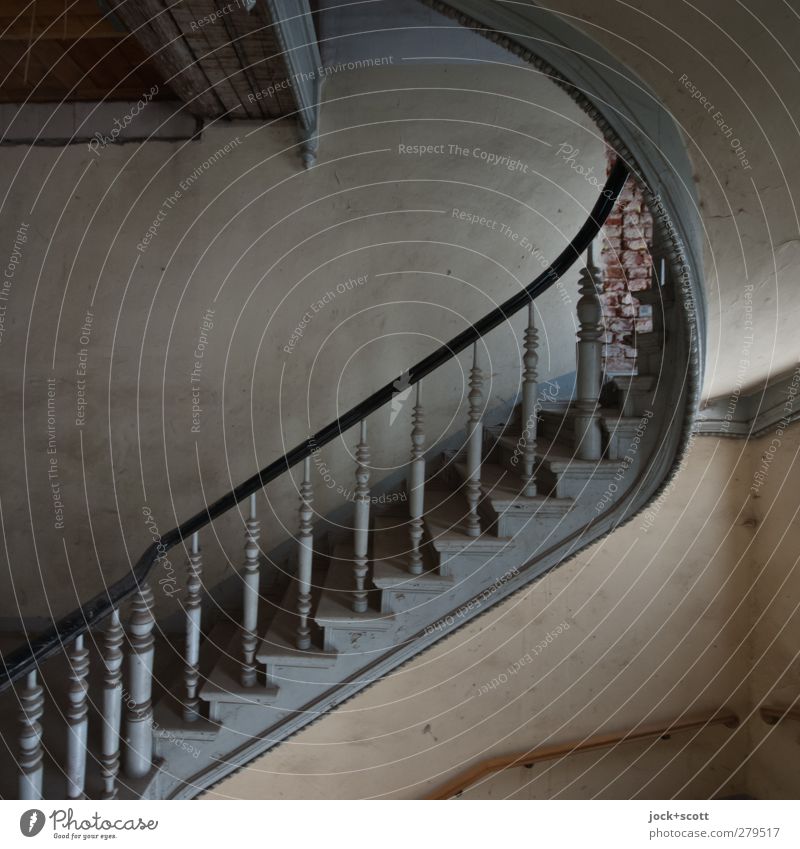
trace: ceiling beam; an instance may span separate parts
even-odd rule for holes
[[[159,71],[167,84],[184,103],[191,113],[202,118],[217,118],[224,114],[226,110],[185,39],[166,5],[160,0],[109,0],[109,5],[116,16],[126,26],[149,56],[152,63]]]

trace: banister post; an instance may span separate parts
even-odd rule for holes
[[[366,612],[368,607],[366,584],[366,577],[368,569],[368,538],[370,503],[370,491],[368,485],[370,473],[368,465],[370,458],[367,440],[367,420],[362,420],[360,427],[360,439],[356,451],[357,468],[356,472],[355,505],[354,520],[353,567],[355,588],[353,595],[353,612]]]
[[[306,457],[304,464],[303,479],[300,486],[300,518],[298,542],[297,581],[297,603],[298,623],[296,644],[298,649],[306,650],[311,647],[311,634],[309,622],[311,607],[311,585],[313,558],[313,534],[312,517],[313,491],[311,481],[311,457]]]
[[[255,660],[255,654],[257,646],[258,611],[260,584],[260,545],[260,523],[257,518],[257,510],[256,493],[249,498],[249,517],[246,522],[245,560],[243,572],[242,652],[243,660],[241,674],[241,685],[248,687],[255,686],[257,679]]]
[[[522,404],[523,468],[524,497],[534,497],[537,493],[537,489],[534,474],[537,431],[537,405],[538,385],[537,381],[538,349],[538,332],[535,325],[535,303],[531,301],[528,312],[528,324],[525,334],[523,365]]]
[[[602,350],[602,309],[598,293],[601,281],[598,270],[593,262],[593,252],[590,244],[586,264],[580,273],[580,298],[577,305],[577,313],[580,325],[577,335],[576,413],[574,419],[574,448],[578,458],[588,460],[599,460],[602,452],[602,438],[599,412],[598,408],[602,368],[601,356]]]
[[[154,619],[152,611],[154,603],[153,594],[148,584],[144,582],[134,598],[129,626],[130,638],[130,649],[128,673],[128,691],[126,695],[126,709],[124,770],[128,778],[141,778],[146,776],[152,767],[153,749],[153,737],[152,680],[154,653],[154,640],[153,635]]]
[[[481,484],[480,478],[483,443],[482,412],[482,372],[478,364],[478,346],[476,342],[473,348],[473,364],[470,374],[470,391],[468,396],[469,406],[467,433],[467,472],[466,495],[469,510],[467,518],[466,533],[470,536],[480,536],[481,526],[478,512]]]
[[[37,679],[37,671],[34,669],[28,673],[25,683],[19,694],[21,731],[20,735],[18,764],[19,770],[19,795],[21,800],[38,800],[42,798],[43,757],[41,741],[42,737],[42,727],[40,723],[43,714],[44,702],[43,690]]]
[[[185,605],[186,621],[185,664],[184,677],[186,689],[186,697],[183,708],[183,719],[191,723],[199,717],[199,702],[198,691],[200,675],[199,670],[201,628],[202,606],[202,576],[203,566],[199,540],[199,533],[195,532],[191,539],[191,548],[188,560],[187,592]]]
[[[425,435],[423,427],[424,416],[421,401],[421,383],[417,383],[416,402],[413,411],[413,424],[411,436],[412,446],[408,481],[409,517],[409,530],[411,546],[409,561],[409,573],[414,574],[421,574],[423,570],[423,560],[420,548],[423,532],[424,492],[426,463],[424,453]]]
[[[88,739],[88,689],[89,653],[85,645],[83,635],[79,635],[74,641],[67,654],[69,670],[68,706],[66,712],[68,728],[66,763],[67,795],[69,799],[80,799],[84,796]]]
[[[116,785],[120,762],[120,734],[122,715],[122,672],[124,632],[121,624],[119,608],[112,612],[105,636],[103,654],[104,673],[103,680],[102,723],[102,736],[100,760],[101,770],[104,785],[103,798],[108,799],[116,798],[117,791]]]

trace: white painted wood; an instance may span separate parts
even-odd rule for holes
[[[590,245],[585,267],[580,272],[580,296],[577,306],[579,324],[577,352],[575,438],[574,449],[578,458],[588,460],[599,460],[602,452],[602,436],[598,404],[601,386],[602,366],[602,309],[598,293],[601,285],[600,275],[593,261],[593,253]]]
[[[256,675],[255,654],[258,642],[257,628],[258,624],[258,608],[260,584],[260,564],[259,557],[260,523],[257,519],[256,493],[250,495],[249,508],[249,517],[246,523],[245,560],[243,572],[243,599],[242,644],[243,661],[241,675],[242,686],[252,687],[256,685]]]
[[[129,778],[141,778],[147,775],[152,765],[153,741],[152,679],[154,652],[153,628],[154,620],[152,610],[154,602],[152,591],[148,584],[143,584],[134,598],[129,626],[129,642],[131,651],[129,656],[127,692],[125,696],[126,711],[125,732],[124,773]]]
[[[117,780],[120,764],[120,733],[122,717],[122,667],[123,659],[122,646],[124,639],[124,634],[121,624],[120,613],[117,608],[111,615],[105,634],[103,653],[104,674],[103,678],[102,729],[100,763],[104,788],[102,797],[109,800],[117,797]]]
[[[356,476],[354,524],[354,541],[353,545],[354,555],[353,565],[355,588],[353,596],[353,611],[366,613],[367,607],[366,577],[368,569],[368,535],[370,504],[370,491],[368,485],[370,473],[368,465],[370,458],[367,442],[367,427],[366,420],[362,420],[360,431],[360,439],[356,451],[357,468]]]
[[[199,700],[198,696],[202,606],[202,556],[199,543],[199,533],[194,533],[191,542],[191,551],[188,561],[188,571],[185,602],[186,624],[185,665],[184,677],[186,688],[186,696],[183,712],[184,719],[191,722],[199,717]]]
[[[305,651],[311,647],[309,617],[311,609],[311,586],[313,551],[313,534],[312,517],[313,491],[311,483],[311,457],[305,459],[304,476],[300,488],[300,520],[298,540],[297,583],[297,604],[298,622],[296,646]]]
[[[523,451],[523,470],[524,496],[532,497],[538,494],[534,474],[538,422],[537,415],[538,376],[537,372],[538,360],[538,331],[535,325],[535,307],[532,301],[529,306],[528,323],[525,333],[523,365],[522,398],[521,419],[522,431],[521,435]]]
[[[424,415],[421,403],[421,384],[417,382],[416,401],[413,413],[413,425],[411,435],[412,446],[408,482],[409,516],[409,530],[411,545],[409,560],[409,573],[420,575],[423,571],[423,560],[420,548],[423,532],[424,492],[426,462],[424,454],[425,436],[423,425]]]
[[[478,364],[477,342],[473,350],[473,364],[470,374],[469,410],[468,417],[466,454],[467,460],[467,474],[466,495],[469,511],[467,516],[466,533],[470,536],[479,536],[481,531],[480,519],[478,513],[478,505],[480,498],[480,472],[482,453],[482,401],[482,372]]]
[[[74,640],[67,653],[69,668],[68,704],[66,709],[67,729],[66,777],[67,783],[67,797],[71,799],[79,799],[84,797],[88,735],[88,687],[89,653],[85,645],[84,638],[81,634]]]
[[[43,756],[41,743],[42,735],[42,727],[40,723],[43,713],[44,701],[43,690],[37,679],[37,673],[34,669],[28,674],[24,686],[19,692],[21,734],[18,759],[19,775],[19,799],[24,800],[38,800],[42,798]]]

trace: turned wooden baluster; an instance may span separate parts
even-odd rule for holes
[[[198,691],[200,675],[199,669],[202,605],[202,556],[199,543],[199,533],[192,534],[191,551],[188,560],[187,592],[185,605],[186,621],[185,665],[184,678],[187,692],[183,710],[184,720],[191,722],[199,717],[199,702]]]
[[[243,598],[242,643],[243,660],[241,675],[241,685],[248,687],[255,686],[257,680],[255,658],[258,641],[257,633],[260,580],[259,542],[260,538],[260,524],[257,518],[256,493],[250,495],[249,508],[249,517],[246,522],[245,560],[243,572]]]
[[[353,611],[366,613],[367,605],[366,577],[368,569],[368,534],[370,503],[370,493],[368,482],[370,474],[368,466],[370,457],[367,442],[367,429],[366,420],[361,421],[360,438],[356,451],[357,468],[356,475],[354,526],[354,555],[353,566],[355,586],[353,597]]]
[[[311,609],[311,587],[313,552],[313,536],[312,515],[313,491],[311,483],[311,457],[304,462],[304,475],[300,488],[300,518],[298,542],[297,579],[297,605],[298,621],[296,645],[298,649],[307,650],[311,645],[311,633],[309,623],[309,617]]]
[[[469,405],[466,454],[467,458],[467,472],[466,495],[469,508],[467,519],[466,533],[470,536],[479,536],[481,531],[480,519],[478,513],[478,505],[480,498],[480,476],[482,452],[482,422],[481,418],[482,398],[482,372],[478,365],[477,342],[473,352],[473,364],[470,374],[470,391],[468,397]]]
[[[43,690],[37,679],[37,671],[28,672],[24,687],[19,692],[21,734],[18,759],[19,775],[19,799],[24,800],[38,800],[42,798],[43,754],[41,745],[42,731],[40,720],[43,714],[44,702]]]
[[[423,570],[423,561],[420,546],[423,535],[424,491],[426,461],[424,455],[425,434],[423,428],[424,415],[420,399],[421,389],[421,384],[417,383],[416,401],[413,411],[413,425],[411,435],[412,446],[408,482],[409,514],[410,518],[409,525],[411,548],[409,559],[409,572],[413,574],[420,574]]]
[[[108,799],[116,798],[117,792],[116,784],[120,762],[120,731],[122,716],[122,673],[124,632],[121,625],[119,609],[115,609],[111,615],[109,625],[105,633],[103,656],[104,671],[103,682],[102,721],[103,722],[100,761],[102,778],[104,786],[103,798]]]
[[[88,732],[88,689],[89,653],[85,645],[83,635],[79,635],[74,641],[68,652],[69,672],[68,705],[66,711],[68,729],[66,762],[67,798],[78,799],[84,797]]]
[[[524,492],[525,497],[532,497],[538,494],[534,474],[537,432],[537,403],[538,385],[537,381],[538,349],[538,332],[535,325],[535,308],[532,301],[529,305],[528,322],[525,334],[523,365],[522,406],[523,472]]]
[[[597,460],[601,458],[602,446],[601,429],[598,411],[602,366],[601,359],[602,347],[601,338],[603,333],[602,320],[602,309],[598,293],[600,285],[599,273],[593,262],[592,249],[590,245],[586,265],[580,272],[580,298],[577,305],[577,313],[580,325],[578,333],[577,356],[575,434],[575,448],[577,457],[588,460]]]
[[[128,673],[128,690],[126,694],[125,743],[124,770],[128,778],[142,778],[148,774],[152,766],[153,742],[152,680],[154,652],[154,640],[153,635],[154,619],[152,611],[154,600],[150,585],[142,584],[134,598],[129,626],[130,646]]]

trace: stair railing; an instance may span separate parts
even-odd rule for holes
[[[39,667],[49,657],[65,651],[70,670],[68,758],[66,768],[67,796],[80,799],[85,793],[89,654],[83,643],[86,632],[108,619],[101,652],[103,676],[101,767],[105,798],[115,798],[120,763],[127,778],[144,779],[153,768],[153,714],[152,697],[154,642],[153,595],[147,580],[153,568],[176,544],[190,540],[187,587],[183,720],[189,724],[199,717],[198,691],[202,601],[202,554],[199,542],[200,530],[243,501],[249,499],[244,562],[241,681],[243,687],[256,687],[257,614],[259,593],[259,531],[255,494],[288,470],[303,462],[305,471],[301,485],[296,644],[299,651],[312,649],[309,637],[311,552],[312,548],[310,458],[323,447],[356,425],[360,425],[356,473],[352,607],[356,613],[365,609],[369,510],[367,417],[401,393],[417,385],[410,465],[410,574],[420,573],[419,543],[423,497],[424,461],[420,381],[526,307],[530,307],[523,389],[530,408],[534,399],[536,333],[533,323],[532,302],[555,284],[589,248],[611,211],[627,179],[629,170],[618,158],[594,207],[574,238],[550,266],[529,285],[382,388],[148,547],[128,574],[41,634],[1,659],[0,693],[22,678],[25,682],[18,692],[22,729],[19,742],[19,798],[41,799],[43,767],[41,720],[44,703]],[[482,376],[476,348],[470,378],[468,430],[467,534],[477,537],[481,532],[479,513]],[[594,312],[588,309],[591,296],[588,282],[597,278],[593,266],[582,272],[583,328],[593,325],[581,338],[585,353],[578,363],[586,425],[582,442],[594,452],[592,403],[597,404],[600,347],[593,336]],[[119,606],[130,601],[130,617],[127,629],[129,656],[126,687],[121,680],[123,632]],[[524,469],[529,492],[533,489],[532,455],[535,436],[531,438]],[[122,728],[126,745],[120,746]]]

